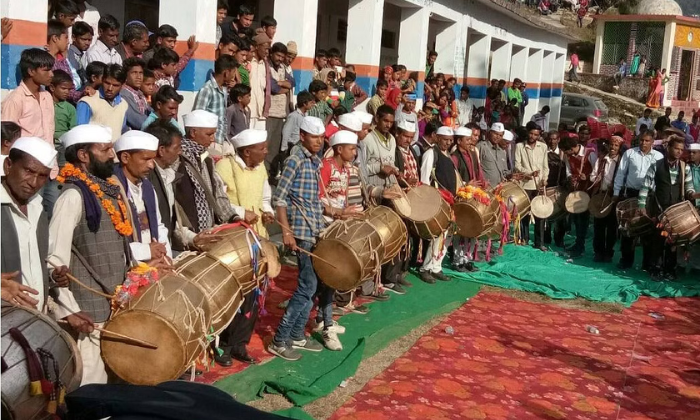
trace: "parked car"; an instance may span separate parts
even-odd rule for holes
[[[577,128],[589,118],[595,119],[599,122],[604,123],[608,123],[608,109],[604,102],[599,98],[585,95],[570,93],[564,93],[562,97],[562,105],[561,110],[560,123],[565,123],[569,127]]]

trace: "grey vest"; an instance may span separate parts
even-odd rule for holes
[[[127,270],[127,263],[130,259],[128,240],[117,232],[109,216],[100,208],[102,214],[99,230],[95,234],[89,230],[85,216],[84,206],[81,206],[81,218],[73,233],[71,262],[70,271],[78,280],[95,289],[111,295],[115,290],[116,286],[121,285],[124,281]],[[111,313],[111,303],[109,299],[95,294],[72,282],[69,287],[82,311],[91,316],[96,323],[107,321]],[[64,184],[64,192],[73,189],[80,193],[80,189],[70,184]],[[109,198],[114,206],[118,208],[117,200]]]
[[[3,206],[0,212],[1,220],[1,233],[0,271],[3,273],[11,273],[17,271],[21,271],[21,256],[19,250],[19,240],[12,216],[12,211],[9,204]],[[38,221],[36,232],[39,251],[39,255],[42,261],[46,261],[48,254],[49,232],[47,215],[43,211]],[[49,295],[49,279],[47,266],[44,262],[42,265],[42,272],[44,291],[44,299],[46,300]]]

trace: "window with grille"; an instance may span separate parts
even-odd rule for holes
[[[642,55],[646,56],[647,60],[646,68],[648,69],[652,67],[657,68],[661,66],[662,60],[662,55],[664,40],[665,26],[665,22],[639,22],[637,26],[636,47],[638,52]]]
[[[631,29],[632,24],[628,22],[606,22],[605,26],[603,39],[602,60],[603,65],[607,64],[612,65],[618,64],[621,58],[627,57],[627,52],[629,45]]]

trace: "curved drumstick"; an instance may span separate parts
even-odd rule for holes
[[[311,252],[298,247],[297,248],[296,250],[314,258],[316,258],[332,267],[332,268],[337,270],[339,268],[329,261]],[[293,234],[292,230],[286,227],[281,224],[278,225],[289,232]]]

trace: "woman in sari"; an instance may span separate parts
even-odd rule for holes
[[[657,68],[655,77],[651,77],[649,81],[649,88],[646,105],[650,108],[654,109],[660,107],[660,100],[659,90],[663,91],[662,80],[662,75],[661,71]]]

